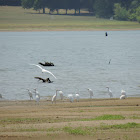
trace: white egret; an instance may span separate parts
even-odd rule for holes
[[[52,101],[52,105],[53,103],[54,101],[56,105],[57,92],[61,90],[56,90],[56,92],[54,96],[53,94]]]
[[[121,91],[121,95],[126,95],[126,91],[122,90]]]
[[[126,99],[127,98],[126,93],[124,90],[121,90],[121,94],[120,99]]]
[[[75,98],[77,102],[79,102],[80,96],[78,92],[75,94]]]
[[[27,88],[28,92],[29,95],[30,99],[30,100],[34,98],[33,97],[32,92],[28,89]]]
[[[112,91],[108,88],[110,87],[106,87],[108,90],[108,94],[110,97],[111,99],[113,96]]]
[[[93,93],[92,89],[88,88],[87,90],[88,90],[90,95],[90,99],[92,99],[93,95]]]
[[[60,95],[60,99],[63,100],[63,93],[60,89],[60,91],[58,91],[59,95]]]
[[[57,79],[52,72],[48,71],[49,70],[44,69],[40,66],[35,64],[30,64],[36,66],[41,69],[42,73],[45,73],[46,72],[50,74],[56,79]]]
[[[121,94],[120,99],[126,99],[126,95],[122,95]]]
[[[36,101],[36,102],[39,106],[40,96],[39,92],[35,89],[34,88],[35,92],[34,90]]]
[[[69,102],[73,102],[73,94],[68,94],[68,99],[71,101]]]

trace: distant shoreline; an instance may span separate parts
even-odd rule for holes
[[[14,7],[7,6],[3,6],[5,7],[0,7],[0,20],[1,18],[0,25],[0,32],[38,32],[45,31],[43,32],[52,31],[117,31],[136,30],[140,30],[140,23],[136,22],[128,21],[122,21],[106,19],[102,18],[98,18],[95,16],[76,16],[70,15],[72,16],[62,14],[66,11],[61,10],[62,15],[58,15],[56,14],[52,15],[46,14],[38,14],[38,12],[33,10],[34,9],[23,9],[22,7],[18,7],[12,6]],[[69,12],[73,13],[72,11]]]
[[[30,29],[28,30],[24,30],[18,29],[20,30],[16,29],[18,30],[1,30],[0,28],[0,32],[58,32],[56,31],[60,32],[58,31],[63,32],[64,31],[65,32],[70,31],[74,32],[72,31],[139,31],[140,29],[140,28],[133,28],[131,29],[68,29],[70,30],[66,29],[53,29],[55,30],[51,29],[42,29],[44,30],[40,29],[32,29],[34,30]]]
[[[36,30],[0,30],[0,32],[61,32],[65,31],[63,32],[69,31],[73,31],[71,32],[78,31],[93,31],[91,32],[96,31],[139,31],[140,29],[140,28],[135,29],[137,28],[132,29],[134,28],[130,29],[90,29],[92,30],[88,29],[89,30],[83,29],[78,29],[74,30],[70,29],[70,30],[65,29],[61,29],[49,30],[46,29],[42,30],[38,29],[40,30],[34,29]]]

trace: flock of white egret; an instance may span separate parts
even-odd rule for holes
[[[27,88],[30,100],[33,100],[33,94],[34,92],[36,103],[37,104],[39,104],[40,98],[41,97],[38,91],[36,90],[38,89],[35,89],[32,91],[28,89]],[[59,95],[61,100],[65,99],[64,98],[64,96],[63,91],[59,90],[56,90],[56,92],[52,97],[51,102],[52,100],[52,104],[55,103],[56,103],[56,99],[57,99],[59,93]],[[66,98],[69,99],[70,102],[73,102],[74,100],[75,99],[78,103],[80,99],[79,91],[74,94],[76,95],[72,94],[68,94]],[[55,75],[51,72],[47,70],[42,68],[41,66],[35,64],[31,64],[29,65],[33,65],[41,69],[42,73],[48,73],[52,75],[55,79],[57,79]],[[123,90],[121,90],[120,100],[121,99],[126,99],[127,97],[126,92]],[[94,95],[92,89],[88,88],[87,89],[87,90],[89,94],[89,98],[92,99]],[[108,92],[109,97],[112,98],[113,96],[112,92],[109,87],[106,87]],[[2,95],[0,93],[0,99],[2,99]]]
[[[28,91],[28,95],[29,93],[30,100],[33,99],[33,93],[35,93],[35,99],[37,104],[39,104],[40,99],[40,95],[38,91],[37,92],[37,88],[36,90],[35,88],[33,92],[28,89],[27,89]],[[65,99],[64,98],[64,96],[63,91],[59,90],[56,90],[56,92],[52,97],[51,102],[52,100],[52,104],[55,103],[56,103],[56,99],[57,99],[59,93],[59,95],[61,100]],[[67,99],[69,99],[70,102],[73,102],[74,100],[74,99],[78,102],[80,99],[79,91],[74,94],[76,95],[72,94],[68,94]],[[41,66],[33,64],[29,64],[32,65],[36,66],[41,69],[42,73],[46,73],[44,72],[51,74],[56,80],[56,76],[53,76],[55,75],[51,72],[47,70],[42,68]],[[126,92],[123,90],[121,90],[121,94],[120,99],[126,99],[127,97]],[[89,88],[87,88],[87,90],[89,93],[89,98],[92,99],[94,94],[93,95],[93,90]],[[110,97],[111,99],[113,96],[112,92],[109,87],[106,87],[108,92],[108,94]]]

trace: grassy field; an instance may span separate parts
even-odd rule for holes
[[[36,140],[40,139],[41,140],[60,140],[64,139],[69,140],[110,140],[108,139],[115,140],[139,140],[140,134],[140,98],[128,98],[124,100],[114,99],[81,99],[79,103],[75,101],[71,103],[67,100],[62,101],[58,100],[56,104],[52,104],[50,100],[41,100],[40,105],[35,105],[35,101],[0,101],[0,139],[3,140]]]
[[[60,15],[56,15],[56,13],[55,11],[53,15],[45,14],[39,14],[39,12],[31,9],[24,9],[21,7],[17,7],[1,6],[0,9],[0,31],[62,31],[71,30],[69,31],[76,30],[139,30],[140,28],[140,24],[136,22],[123,21],[119,21],[106,19],[97,18],[93,16],[77,16],[71,15],[75,12],[73,11],[68,11],[68,14],[70,15],[61,15],[65,13],[65,11],[64,10],[60,10]],[[47,8],[46,11],[47,14],[49,12]]]

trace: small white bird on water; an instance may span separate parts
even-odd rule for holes
[[[120,99],[126,99],[127,98],[126,93],[124,90],[121,90],[121,94]]]
[[[112,91],[108,88],[110,87],[106,87],[108,90],[108,94],[110,97],[111,99],[113,96]]]
[[[42,73],[45,73],[46,72],[50,74],[56,79],[57,79],[52,72],[48,71],[49,70],[44,69],[40,66],[35,64],[29,64],[32,65],[36,66],[41,69]]]
[[[92,89],[88,88],[87,90],[88,90],[90,95],[90,99],[94,98],[93,97],[93,93]]]
[[[30,99],[30,100],[34,98],[33,97],[32,92],[28,89],[27,88],[28,92],[29,95]]]
[[[54,96],[53,94],[52,101],[52,105],[53,103],[54,101],[56,105],[57,92],[61,90],[56,90],[56,92]]]
[[[35,92],[34,90],[36,101],[36,102],[39,106],[40,97],[39,92],[35,89],[34,88]]]

